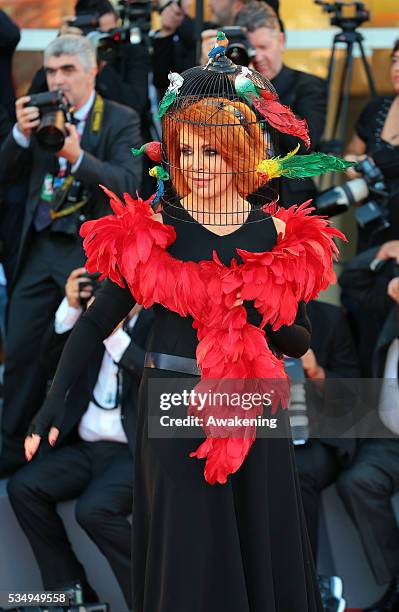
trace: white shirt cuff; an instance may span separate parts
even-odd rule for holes
[[[30,139],[28,138],[21,132],[17,123],[15,123],[13,127],[12,134],[15,141],[21,148],[29,148],[30,143]]]
[[[58,334],[62,334],[67,332],[71,330],[74,326],[81,315],[82,311],[82,308],[77,308],[71,307],[68,303],[67,298],[65,297],[58,308],[55,315],[55,332]]]
[[[84,153],[82,150],[81,152],[78,159],[71,167],[71,172],[72,174],[76,173],[82,161],[84,154]]]
[[[117,331],[103,341],[105,347],[108,353],[111,357],[115,363],[119,363],[128,346],[130,345],[131,339],[128,333],[126,333],[121,327]]]

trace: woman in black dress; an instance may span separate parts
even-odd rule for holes
[[[153,437],[149,431],[149,419],[159,416],[159,395],[152,383],[165,390],[178,389],[183,377],[191,388],[201,377],[240,378],[284,377],[281,355],[301,356],[309,347],[310,327],[303,300],[310,299],[331,280],[332,237],[339,234],[318,217],[309,217],[305,209],[285,210],[274,218],[258,205],[250,203],[251,195],[266,179],[254,171],[271,144],[263,122],[230,88],[229,79],[245,72],[227,62],[211,63],[209,72],[197,67],[193,82],[185,75],[187,108],[204,113],[195,123],[184,116],[184,86],[171,87],[169,102],[177,97],[164,119],[164,143],[177,198],[163,199],[163,210],[155,215],[147,202],[127,200],[126,207],[111,193],[114,215],[83,226],[89,269],[99,269],[108,279],[93,304],[76,325],[63,354],[48,399],[35,420],[25,448],[30,460],[47,430],[53,443],[62,424],[63,398],[94,348],[126,315],[137,299],[146,306],[155,303],[155,323],[140,392],[134,484],[133,530],[133,610],[141,612],[322,612],[321,604],[305,523],[286,412],[277,410],[279,436],[246,440],[234,436],[217,440],[209,435],[197,457],[206,457],[205,479],[203,462],[189,456],[196,446],[196,440]],[[225,142],[226,117],[235,134],[229,142]],[[270,88],[258,73],[245,74],[255,82]],[[176,116],[181,122],[178,139],[170,126]],[[209,83],[217,79],[219,86],[211,90]],[[225,83],[224,96],[220,96],[220,82]],[[198,92],[193,104],[193,87]]]
[[[378,165],[378,157],[386,151],[398,152],[399,148],[399,39],[395,44],[391,56],[391,79],[395,95],[374,98],[367,105],[361,113],[355,125],[355,133],[348,145],[345,156],[348,161],[360,161],[366,156],[375,157]],[[373,246],[382,244],[387,241],[397,239],[399,232],[399,192],[388,201],[388,219],[390,227],[381,231],[376,231],[375,223],[366,228],[359,228],[357,253]],[[384,179],[388,190],[393,192],[399,189],[399,176]],[[351,167],[347,172],[349,178],[356,178],[360,175]]]

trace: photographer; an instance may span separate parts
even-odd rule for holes
[[[152,321],[152,311],[141,310],[137,305],[131,313],[130,319],[116,329],[104,342],[104,347],[94,354],[86,374],[81,376],[69,393],[63,433],[50,457],[46,452],[21,469],[8,483],[9,497],[19,522],[31,545],[39,566],[45,590],[69,590],[81,585],[84,602],[97,601],[97,596],[89,584],[85,571],[72,549],[63,525],[56,511],[57,502],[78,497],[75,512],[77,521],[106,557],[122,590],[128,607],[131,608],[131,586],[130,569],[131,547],[131,527],[128,517],[131,512],[132,499],[137,391],[143,369],[146,340]],[[70,274],[65,289],[66,296],[58,307],[46,353],[54,369],[67,337],[82,313],[82,300],[85,304],[98,286],[87,278],[85,268],[78,268]]]
[[[367,156],[372,157],[378,167],[381,159],[381,168],[384,175],[384,164],[392,171],[386,174],[386,184],[388,191],[392,192],[399,189],[399,162],[393,170],[389,159],[398,156],[399,146],[399,39],[395,44],[391,54],[391,79],[395,95],[375,98],[369,102],[360,115],[355,126],[355,133],[349,143],[346,151],[345,158],[351,161],[360,161]],[[359,227],[357,251],[362,251],[374,245],[379,245],[389,240],[395,239],[399,234],[399,191],[388,200],[388,220],[391,226],[378,232],[373,224],[365,228]],[[346,172],[351,179],[359,176],[354,169],[350,169]]]
[[[330,389],[324,390],[324,382],[333,379],[358,378],[359,370],[356,352],[352,336],[342,309],[336,306],[318,301],[312,301],[307,306],[307,311],[312,327],[311,347],[301,359],[307,382],[305,385],[307,410],[309,417],[309,439],[303,444],[295,444],[295,456],[297,465],[308,532],[314,559],[317,564],[320,503],[322,491],[336,480],[340,472],[352,462],[355,451],[355,440],[343,437],[316,437],[318,429],[313,422],[313,417],[317,422],[324,417],[319,406],[324,406],[324,393],[328,394]],[[328,579],[319,577],[322,597],[327,607],[327,600],[331,603],[333,598],[340,599],[341,595],[333,590]],[[349,399],[344,402],[339,402],[340,411],[353,408]]]
[[[45,51],[44,62],[49,90],[60,90],[67,103],[75,108],[74,123],[66,123],[63,129],[66,133],[62,147],[56,154],[44,150],[35,131],[41,122],[39,108],[29,105],[30,97],[22,97],[16,102],[17,123],[4,143],[0,153],[0,165],[4,174],[16,181],[21,172],[30,170],[30,181],[7,323],[7,357],[5,367],[4,402],[2,423],[3,441],[0,474],[10,473],[23,462],[22,448],[24,435],[31,419],[42,403],[47,378],[37,359],[37,352],[44,332],[63,293],[66,279],[73,268],[82,265],[84,256],[79,230],[84,219],[101,217],[110,211],[108,196],[99,188],[99,184],[105,184],[116,193],[135,192],[141,180],[141,164],[130,154],[130,148],[139,146],[141,142],[138,117],[134,111],[106,100],[95,93],[96,59],[92,45],[82,36],[66,35],[54,40]],[[55,130],[50,114],[44,115],[43,121],[50,118],[50,129],[44,132],[46,139],[62,132],[62,128]],[[56,104],[56,114],[59,122],[63,113]]]
[[[169,85],[168,72],[181,72],[197,64],[194,20],[188,16],[189,0],[161,0],[159,7],[161,19],[161,28],[153,34],[153,66],[154,82],[160,99]],[[238,13],[246,4],[248,0],[210,0],[208,4],[211,21],[203,24],[201,52],[201,63],[206,65],[208,52],[213,48],[218,29],[235,24]],[[278,14],[279,0],[270,0],[267,2]],[[281,25],[282,21],[278,18]]]
[[[105,98],[133,108],[139,115],[143,124],[146,124],[149,103],[148,92],[148,75],[150,68],[150,59],[148,49],[144,43],[134,44],[118,42],[115,46],[115,51],[110,59],[98,58],[98,73],[96,77],[96,90]],[[118,27],[118,15],[112,4],[107,0],[78,0],[75,10],[77,18],[90,14],[98,16],[98,30],[105,33]],[[37,93],[47,91],[47,85],[44,70],[40,69],[35,76],[28,93]],[[62,26],[61,33],[72,32],[78,34],[84,32],[74,27]]]
[[[380,332],[374,347],[372,375],[383,382],[377,405],[381,432],[385,426],[386,434],[377,436],[373,428],[373,438],[361,440],[355,460],[352,466],[341,474],[337,483],[338,491],[350,516],[358,529],[362,544],[377,584],[385,585],[386,589],[381,599],[367,608],[367,612],[396,612],[399,608],[399,531],[391,499],[399,489],[399,396],[398,376],[399,356],[399,239],[385,243],[381,247],[362,252],[356,259],[356,268],[352,262],[346,273],[345,284],[346,292],[359,302],[360,307],[375,311],[381,322]]]
[[[270,80],[276,90],[280,100],[284,104],[290,106],[295,115],[307,121],[311,143],[311,151],[316,150],[320,142],[324,128],[326,114],[327,92],[325,81],[313,75],[284,66],[283,59],[285,36],[281,29],[279,20],[272,8],[265,3],[257,0],[252,0],[243,7],[236,17],[235,24],[246,29],[249,40],[256,51],[256,55],[253,61],[254,68]],[[283,178],[280,182],[280,202],[285,207],[300,203],[314,197],[317,192],[314,182],[310,179],[292,180]],[[285,155],[294,149],[298,143],[298,139],[287,134],[279,134],[279,147],[281,155]],[[303,154],[309,152],[302,143],[299,153]]]
[[[152,58],[153,80],[160,99],[169,85],[168,72],[181,72],[196,65],[196,47],[194,21],[187,14],[190,3],[186,0],[162,0],[159,5],[161,28],[152,34],[153,53]]]
[[[18,27],[3,10],[0,10],[0,80],[1,84],[0,91],[0,106],[4,107],[8,114],[11,120],[15,120],[15,96],[12,75],[12,61],[14,53],[20,39],[20,31]]]

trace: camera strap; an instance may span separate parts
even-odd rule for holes
[[[74,181],[74,175],[69,172],[62,184],[54,194],[50,215],[52,220],[68,216],[72,214],[84,206],[89,199],[89,195],[85,194],[79,201],[64,208],[63,206]],[[89,136],[90,149],[92,152],[98,141],[100,131],[102,126],[104,107],[104,100],[97,92],[91,114]]]

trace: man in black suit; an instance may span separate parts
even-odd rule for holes
[[[40,569],[45,590],[65,590],[80,584],[83,590],[83,598],[87,602],[96,600],[96,595],[88,582],[85,571],[72,549],[56,507],[57,502],[78,498],[75,510],[76,519],[106,557],[118,581],[129,608],[131,604],[130,560],[131,556],[131,526],[128,520],[132,507],[133,466],[137,410],[137,393],[143,369],[146,343],[153,316],[151,310],[142,310],[136,305],[125,324],[117,328],[104,342],[104,347],[95,353],[89,366],[72,388],[67,400],[64,421],[56,449],[50,455],[45,452],[17,472],[8,482],[9,497],[17,517],[31,545]],[[78,291],[79,282],[84,280],[85,268],[72,271],[66,286],[66,296],[56,312],[46,356],[54,368],[69,334],[82,312],[78,296],[87,300],[89,289]]]
[[[329,379],[359,378],[359,369],[356,351],[349,327],[341,308],[333,305],[317,301],[307,304],[307,312],[312,325],[312,334],[311,347],[301,359],[307,379],[313,384],[307,391],[306,399],[313,414],[318,418],[321,409],[315,388],[318,384],[322,393],[325,381],[327,387]],[[319,520],[320,496],[323,490],[335,481],[341,469],[351,463],[355,450],[355,440],[342,437],[315,438],[311,418],[310,423],[311,436],[305,445],[295,445],[296,457],[309,536],[314,558],[317,560]]]
[[[12,60],[14,52],[20,40],[20,31],[18,27],[3,10],[0,10],[0,81],[1,85],[0,90],[0,105],[6,109],[10,119],[15,120],[15,95],[12,76]]]
[[[354,344],[348,324],[341,308],[323,302],[313,301],[307,305],[307,311],[312,327],[311,347],[301,359],[306,378],[302,394],[295,390],[296,386],[292,386],[291,424],[295,425],[295,419],[308,418],[307,435],[302,425],[297,432],[292,428],[296,459],[309,538],[315,563],[317,563],[320,503],[322,491],[334,482],[344,467],[350,464],[355,452],[355,440],[337,436],[342,432],[335,431],[337,419],[342,424],[341,416],[345,416],[346,426],[354,420],[352,413],[356,399],[355,394],[348,394],[346,386],[341,384],[338,379],[355,378],[359,376],[358,362]],[[342,580],[336,576],[319,576],[319,587],[326,610],[339,609],[346,604],[342,598]],[[298,400],[303,401],[305,405],[301,406]],[[331,379],[335,379],[333,385]],[[302,412],[305,407],[306,413]]]
[[[159,3],[160,21],[161,28],[152,34],[153,50],[152,60],[154,84],[161,98],[169,84],[168,77],[169,72],[181,72],[192,67],[197,64],[196,51],[197,40],[196,42],[194,20],[188,15],[191,4],[190,0],[183,0],[179,3],[175,0],[163,0]],[[246,0],[209,0],[208,6],[210,13],[210,22],[205,22],[202,34],[202,56],[201,63],[207,63],[207,54],[214,45],[217,30],[228,26],[235,25],[235,20],[239,12],[246,3]],[[267,4],[278,14],[279,6],[279,0],[267,0]],[[280,20],[281,27],[284,26]]]
[[[373,309],[380,320],[385,320],[375,345],[372,367],[373,375],[382,383],[377,404],[376,414],[382,423],[372,430],[373,438],[361,440],[356,458],[350,469],[342,473],[337,482],[338,491],[350,516],[358,529],[364,550],[377,583],[388,586],[381,599],[367,608],[367,612],[396,612],[399,608],[399,531],[391,499],[399,490],[399,285],[398,265],[399,261],[399,240],[388,242],[381,246],[361,253],[350,265],[345,281],[345,290],[358,301],[361,308]],[[386,434],[382,435],[384,426]]]
[[[147,115],[149,102],[148,95],[148,75],[150,68],[150,56],[147,46],[143,42],[139,44],[121,43],[115,47],[110,57],[106,61],[103,57],[97,61],[99,70],[96,76],[96,91],[105,98],[133,108],[139,115],[142,121],[147,120]],[[89,14],[98,16],[98,30],[104,33],[111,31],[119,26],[119,17],[117,11],[109,0],[80,0],[76,3],[75,10],[76,18]],[[47,91],[46,75],[41,67],[36,74],[29,89],[29,93],[37,93]],[[64,25],[61,29],[61,34],[74,33],[79,34],[84,32],[77,28]]]
[[[256,55],[253,62],[254,68],[270,80],[277,92],[282,103],[289,106],[297,116],[307,121],[311,142],[310,152],[316,150],[320,142],[324,128],[327,102],[327,89],[325,81],[313,75],[287,67],[283,62],[285,39],[278,16],[268,4],[256,0],[252,0],[240,10],[234,23],[247,29],[249,39],[256,51]],[[312,179],[291,180],[282,178],[280,182],[280,203],[285,207],[301,203],[315,196],[317,191]],[[297,137],[279,133],[279,154],[285,155],[296,147],[299,141]],[[309,152],[302,142],[299,153],[303,154]]]
[[[47,375],[38,362],[37,355],[42,337],[63,294],[65,282],[71,270],[83,264],[84,256],[79,230],[84,219],[100,217],[110,212],[109,199],[99,187],[101,183],[117,193],[135,193],[141,181],[141,163],[131,156],[130,149],[141,144],[138,115],[132,110],[104,99],[93,91],[97,69],[95,53],[89,41],[82,36],[66,35],[55,39],[45,51],[44,63],[50,90],[61,90],[67,100],[75,109],[75,124],[66,124],[67,134],[63,148],[56,154],[45,152],[38,142],[34,131],[39,125],[39,108],[29,105],[29,97],[20,98],[16,103],[17,123],[2,147],[0,154],[0,166],[4,174],[16,178],[20,172],[30,168],[30,182],[7,321],[7,357],[5,367],[3,418],[2,420],[3,442],[0,475],[11,473],[23,460],[23,439],[29,423],[43,401]]]

